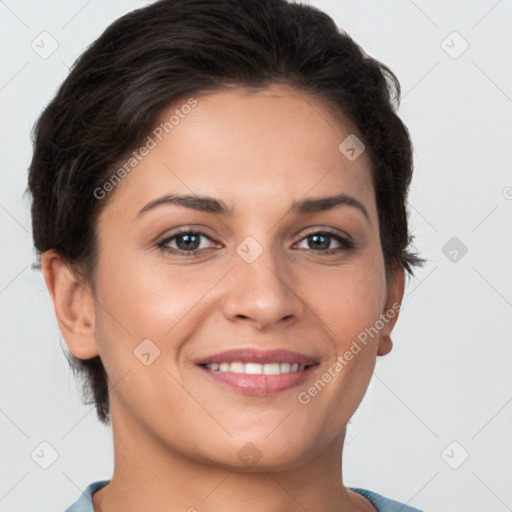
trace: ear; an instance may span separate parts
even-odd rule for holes
[[[378,345],[378,350],[377,355],[382,356],[388,354],[392,348],[392,343],[390,335],[398,318],[404,292],[404,286],[405,270],[403,265],[395,264],[392,269],[387,288],[388,289],[385,304],[381,316],[384,326],[381,330]]]
[[[56,316],[60,330],[71,354],[80,359],[89,359],[99,354],[95,336],[95,318],[94,299],[88,286],[79,282],[61,255],[52,249],[43,253],[41,259],[41,269],[54,306]]]

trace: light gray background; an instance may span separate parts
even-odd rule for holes
[[[512,319],[511,234],[512,208],[512,58],[512,1],[455,2],[410,0],[360,1],[315,0],[309,3],[326,11],[370,54],[388,65],[397,74],[404,91],[399,114],[410,129],[415,149],[415,175],[410,194],[411,223],[416,246],[430,262],[407,286],[401,315],[394,332],[394,351],[379,360],[369,390],[351,425],[344,456],[345,484],[364,487],[431,512],[498,512],[512,510]],[[0,225],[1,229],[0,308],[1,319],[0,400],[0,511],[63,512],[90,482],[111,477],[113,459],[110,429],[99,424],[91,407],[80,404],[79,391],[61,351],[62,340],[42,274],[30,269],[33,258],[28,198],[23,197],[31,151],[29,133],[42,108],[49,102],[74,60],[115,19],[147,1],[52,0],[4,0],[0,1],[2,70],[0,79],[1,137]],[[42,48],[41,32],[46,31],[59,43],[55,52],[43,60],[30,46],[33,41]],[[32,452],[40,454],[39,463],[50,462],[51,452],[39,443],[49,442],[59,454],[49,469],[43,469],[30,457]],[[444,246],[454,237],[468,248],[466,255],[456,248]],[[43,46],[49,51],[51,41],[46,39]],[[470,45],[461,55],[465,40]]]

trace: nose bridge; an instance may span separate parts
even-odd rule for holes
[[[232,317],[239,316],[250,318],[260,324],[270,324],[286,317],[301,315],[301,303],[293,292],[292,273],[287,271],[286,259],[275,250],[271,233],[261,235],[258,240],[252,236],[246,237],[236,248],[235,263],[231,276],[231,284],[226,305],[226,313]]]
[[[267,233],[263,241],[263,236],[259,236],[259,241],[252,236],[248,236],[237,246],[236,251],[239,258],[236,265],[238,278],[251,285],[252,289],[263,297],[268,294],[276,295],[275,300],[280,299],[284,299],[289,295],[289,290],[285,283],[286,265],[282,256],[276,252],[273,242],[272,235]]]

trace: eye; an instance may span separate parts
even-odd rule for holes
[[[174,254],[179,254],[194,255],[205,248],[200,248],[201,242],[201,238],[206,238],[210,240],[212,239],[202,232],[188,229],[185,229],[165,239],[156,245],[162,250]],[[168,245],[174,242],[174,240],[177,246],[176,248]]]
[[[351,251],[354,247],[353,242],[347,238],[329,231],[318,231],[310,233],[303,238],[312,248],[313,251],[328,255],[333,254]],[[338,242],[339,246],[335,248],[331,248],[331,239],[334,239]]]

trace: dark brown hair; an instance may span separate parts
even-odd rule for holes
[[[40,268],[40,255],[50,249],[55,249],[67,260],[80,278],[88,281],[94,291],[94,273],[98,256],[96,225],[98,216],[114,192],[100,200],[92,193],[110,177],[117,164],[146,138],[162,111],[182,98],[231,86],[261,89],[273,83],[287,85],[321,99],[343,114],[356,126],[372,162],[372,174],[379,220],[381,242],[387,274],[395,263],[401,265],[413,276],[413,266],[422,266],[425,261],[408,249],[412,239],[408,230],[406,200],[413,169],[412,146],[408,131],[395,112],[399,105],[400,87],[398,80],[388,67],[366,54],[328,15],[314,7],[278,0],[162,0],[127,14],[114,22],[77,60],[55,96],[40,116],[33,132],[34,151],[29,171],[27,192],[32,196],[32,231],[39,262],[32,268]],[[84,394],[93,399],[100,422],[109,423],[110,415],[107,376],[100,358],[81,360],[68,353],[67,357],[73,369],[84,377]]]

